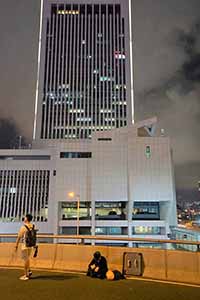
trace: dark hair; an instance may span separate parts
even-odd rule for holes
[[[26,214],[26,216],[25,216],[29,223],[30,222],[31,222],[33,218],[31,214]]]
[[[101,253],[98,251],[96,251],[93,256],[94,256],[95,261],[96,260],[99,260],[100,256],[101,258]]]

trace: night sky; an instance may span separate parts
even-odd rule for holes
[[[200,0],[133,0],[134,68],[135,102],[135,119],[139,120],[157,115],[159,122],[159,127],[165,129],[165,133],[171,137],[174,157],[176,181],[178,197],[196,199],[200,198],[200,193],[197,192],[197,183],[200,178]],[[37,60],[40,2],[39,0],[7,0],[1,3],[0,18],[0,147],[12,145],[16,134],[22,135],[30,142],[32,135],[37,65]]]

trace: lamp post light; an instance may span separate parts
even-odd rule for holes
[[[80,219],[80,195],[76,194],[73,192],[69,192],[68,195],[69,198],[74,199],[74,197],[77,201],[77,236],[79,235]]]

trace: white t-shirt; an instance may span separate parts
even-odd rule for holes
[[[29,223],[28,224],[22,225],[18,233],[18,237],[22,240],[22,245],[21,249],[23,250],[33,248],[31,247],[26,247],[25,240],[25,235],[28,229],[24,226],[26,225],[29,229],[32,229],[33,228],[33,224]]]

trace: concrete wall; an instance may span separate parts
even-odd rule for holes
[[[97,250],[99,251],[107,258],[110,269],[115,269],[122,270],[123,260],[123,252],[139,252],[143,254],[144,264],[144,272],[143,277],[148,278],[152,278],[162,280],[167,280],[181,282],[185,282],[197,284],[200,284],[200,252],[192,252],[176,251],[152,249],[139,249],[118,247],[98,246],[73,245],[55,244],[39,244],[39,253],[38,258],[32,260],[32,267],[39,268],[72,271],[86,271],[88,263],[91,259],[93,253]],[[14,254],[14,243],[0,243],[0,266],[15,266],[17,267],[22,266],[22,261],[20,258],[20,249],[17,254]]]

